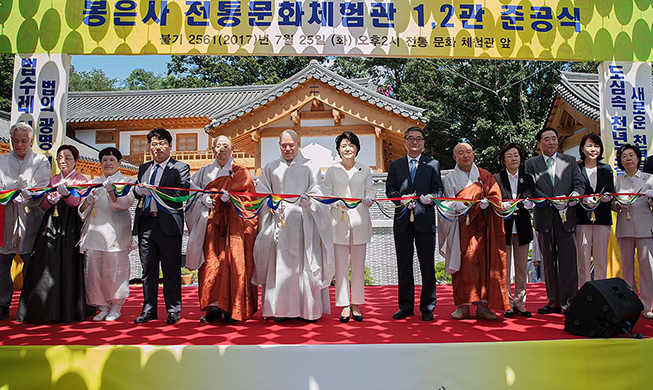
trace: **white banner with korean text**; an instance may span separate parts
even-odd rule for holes
[[[31,125],[34,130],[34,137],[33,150],[37,153],[43,154],[49,157],[54,171],[57,165],[55,161],[57,148],[64,143],[65,139],[67,108],[68,78],[70,63],[70,56],[66,54],[16,54],[15,58],[11,116],[11,124],[22,121]]]
[[[635,145],[641,150],[643,160],[653,152],[652,146],[653,128],[653,82],[650,63],[609,61],[600,63],[599,69],[600,108],[601,112],[600,122],[601,128],[601,135],[604,145],[604,156],[605,162],[610,164],[618,175],[624,173],[617,167],[616,154],[621,145],[628,143]]]

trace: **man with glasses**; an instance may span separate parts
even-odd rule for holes
[[[391,162],[389,167],[386,185],[386,193],[389,198],[412,197],[419,197],[419,199],[406,199],[394,202],[400,207],[396,208],[393,229],[398,269],[398,301],[399,310],[393,315],[393,319],[402,319],[414,315],[414,290],[413,265],[414,245],[417,249],[417,253],[422,279],[422,287],[419,306],[423,321],[432,321],[436,300],[434,261],[436,224],[432,196],[440,196],[443,187],[441,178],[439,161],[422,154],[425,143],[423,130],[418,127],[411,127],[406,130],[404,137],[407,156]]]

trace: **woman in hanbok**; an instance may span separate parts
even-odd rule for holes
[[[91,182],[102,183],[102,187],[97,189],[83,201],[79,208],[84,223],[80,245],[80,250],[85,253],[86,265],[86,294],[88,304],[97,308],[97,314],[93,317],[93,321],[115,321],[121,317],[121,308],[129,294],[129,281],[130,271],[129,252],[132,246],[131,217],[130,208],[134,203],[135,198],[132,190],[126,196],[116,197],[114,183],[129,182],[119,171],[122,155],[119,150],[113,147],[108,147],[99,152],[99,157],[104,174]]]
[[[60,172],[50,178],[50,187],[56,187],[57,191],[48,193],[42,200],[41,206],[46,212],[34,245],[31,258],[24,268],[24,280],[17,313],[17,321],[35,323],[83,321],[93,311],[86,306],[83,257],[80,253],[78,245],[82,223],[77,211],[77,207],[81,199],[72,195],[67,187],[85,183],[88,180],[74,169],[80,154],[74,146],[62,145],[57,151],[57,162]]]

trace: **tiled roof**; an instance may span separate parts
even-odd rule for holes
[[[174,118],[211,118],[225,112],[229,112],[234,108],[255,100],[260,96],[266,96],[270,90],[275,88],[278,84],[268,85],[234,86],[220,87],[152,90],[108,91],[78,92],[69,92],[68,99],[68,123],[138,120]],[[363,88],[368,84],[369,78],[348,80],[353,85]]]
[[[92,162],[100,164],[98,157],[99,151],[91,146],[75,138],[67,136],[66,139],[66,144],[72,145],[76,147],[80,153],[80,159],[84,161]],[[10,139],[9,130],[11,125],[10,122],[10,114],[0,110],[0,142],[10,144]],[[137,170],[138,167],[123,160],[121,167],[124,169]]]
[[[99,121],[112,121],[135,120],[167,118],[185,118],[204,117],[208,118],[215,114],[254,98],[269,89],[271,85],[256,85],[252,86],[238,86],[207,88],[172,89],[162,90],[130,91],[74,92],[69,92],[68,103],[68,123]]]
[[[561,98],[575,109],[584,115],[594,120],[599,121],[600,117],[599,80],[598,74],[594,74],[567,72],[561,72],[561,77],[560,82],[555,89]]]
[[[315,59],[308,66],[287,80],[270,88],[264,92],[230,110],[214,115],[207,129],[223,124],[242,116],[272,101],[311,79],[316,79],[369,103],[412,119],[427,122],[423,114],[424,109],[402,103],[396,100],[378,93],[362,86],[353,80],[347,79],[320,65]]]

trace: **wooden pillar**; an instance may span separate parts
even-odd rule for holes
[[[383,153],[383,148],[382,129],[379,127],[375,127],[375,151],[376,155],[375,156],[375,160],[376,168],[377,172],[385,172]]]

